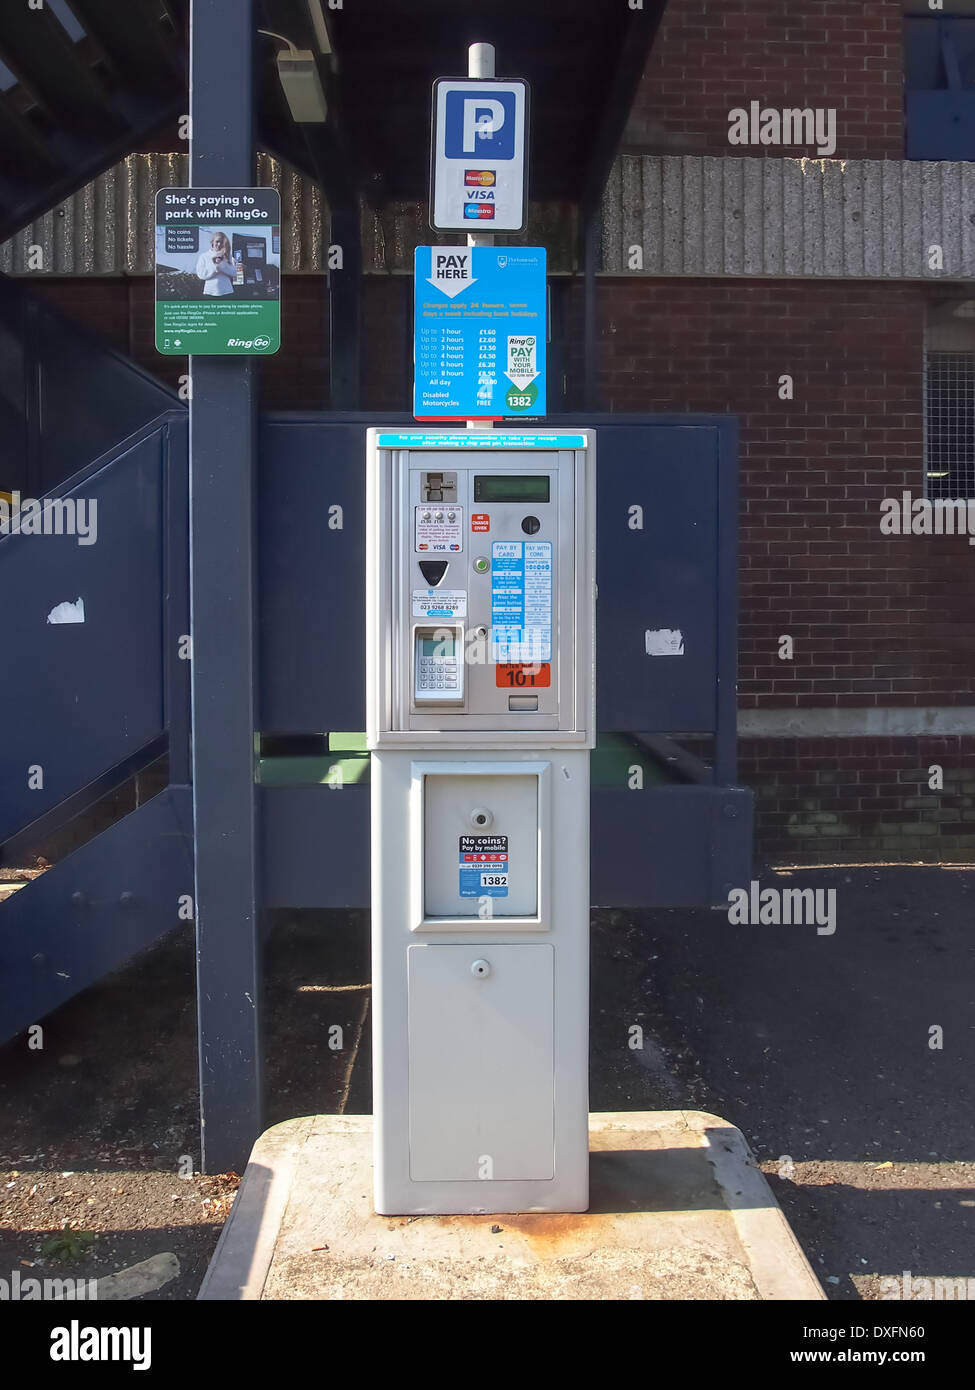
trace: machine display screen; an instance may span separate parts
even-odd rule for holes
[[[475,502],[496,503],[510,502],[523,503],[547,503],[550,499],[550,476],[541,474],[523,475],[506,474],[502,475],[476,475],[474,480]]]
[[[452,658],[455,654],[455,638],[451,636],[446,636],[442,638],[419,638],[420,654],[421,658]]]

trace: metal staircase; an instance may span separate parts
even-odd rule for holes
[[[40,9],[25,3],[4,3],[0,22],[0,242],[57,204],[186,111],[186,42],[189,0],[131,0],[107,5],[104,0],[50,0]]]
[[[0,902],[0,1041],[6,1040],[179,924],[180,899],[192,894],[188,663],[180,657],[180,637],[188,631],[187,516],[187,413],[174,395],[130,363],[96,344],[10,281],[0,283],[0,352],[21,370],[5,375],[3,443],[0,447],[0,489],[21,494],[21,509],[0,539],[0,609],[4,636],[0,704],[0,864],[18,864],[25,848],[59,831],[139,771],[167,755],[171,785]]]

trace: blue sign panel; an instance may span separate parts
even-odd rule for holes
[[[491,661],[498,663],[535,663],[551,661],[552,615],[552,543],[494,542],[492,548],[492,564]]]
[[[418,418],[495,418],[544,416],[546,405],[546,253],[544,248],[515,248],[442,246],[415,249],[414,415]]]
[[[509,852],[507,836],[461,836],[459,840],[459,897],[508,897]]]
[[[445,153],[448,158],[471,159],[512,160],[516,157],[515,120],[516,98],[514,92],[486,87],[475,92],[447,91],[445,103]]]
[[[378,435],[378,447],[383,448],[435,449],[509,449],[521,451],[532,449],[584,449],[587,443],[585,435],[546,433],[517,433],[513,432],[460,434],[442,431],[432,432],[403,431]]]

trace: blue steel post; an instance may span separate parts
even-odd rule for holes
[[[728,419],[718,431],[718,538],[717,577],[719,598],[716,709],[714,755],[714,780],[719,787],[737,785],[738,776],[737,739],[738,589],[738,529],[739,525],[738,426],[736,419]]]
[[[262,1128],[259,901],[255,767],[256,706],[255,373],[251,361],[229,357],[191,358],[190,449],[190,515],[193,761],[198,1005],[203,1170],[215,1172],[241,1167]],[[253,47],[254,29],[253,0],[192,0],[190,48],[191,182],[194,186],[251,187],[254,179]]]

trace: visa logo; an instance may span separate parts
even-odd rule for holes
[[[466,191],[466,198],[470,201],[474,200],[487,201],[494,201],[495,195],[492,190],[483,188],[478,188]]]
[[[464,208],[464,216],[465,220],[483,220],[494,219],[495,215],[495,208],[493,204],[481,204],[467,203]]]

